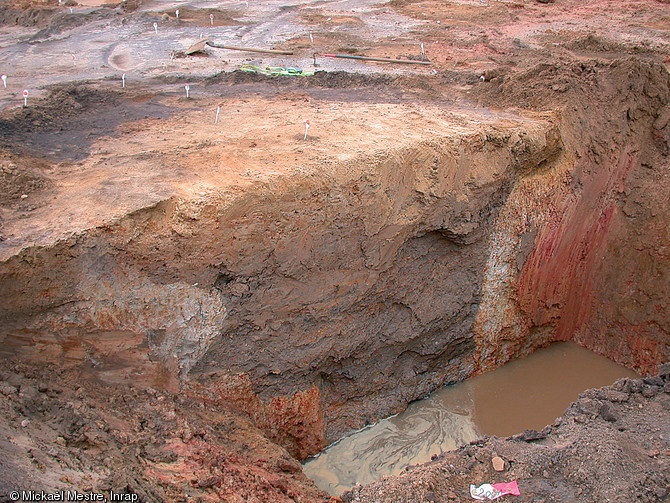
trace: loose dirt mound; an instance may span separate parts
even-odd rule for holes
[[[115,18],[118,12],[111,8],[103,8],[84,14],[73,14],[62,11],[55,12],[49,17],[45,27],[33,35],[29,40],[34,43],[48,39],[51,37],[90,23],[96,21]]]
[[[141,391],[126,385],[100,386],[84,371],[69,371],[53,366],[9,365],[0,370],[0,448],[3,454],[0,464],[0,501],[7,501],[12,490],[106,492],[138,494],[140,501],[182,501],[186,499],[207,502],[260,502],[321,501],[328,499],[301,472],[299,464],[282,449],[272,444],[242,415],[226,407],[207,408],[200,401],[150,389]]]
[[[312,87],[339,88],[371,87],[373,86],[392,85],[400,78],[387,75],[369,75],[339,71],[330,72],[322,71],[317,71],[314,75],[305,77],[281,76],[269,76],[261,73],[237,70],[233,72],[222,72],[213,77],[206,79],[206,84],[224,83],[234,85],[249,83],[267,83],[272,82],[279,85],[295,85],[301,87],[314,86]]]
[[[69,84],[54,88],[46,98],[27,108],[18,109],[0,116],[0,133],[6,138],[18,134],[29,132],[42,132],[72,128],[65,122],[89,110],[93,107],[97,108],[113,106],[119,102],[119,94],[108,90],[102,91],[83,85]]]
[[[47,162],[37,159],[32,159],[25,157],[18,157],[0,152],[0,206],[8,206],[13,203],[25,199],[34,192],[40,191],[49,188],[51,183],[44,173],[48,166]]]
[[[122,94],[102,86],[72,83],[67,85],[54,87],[45,99],[31,103],[29,107],[18,108],[0,113],[0,133],[4,140],[4,147],[16,155],[23,155],[31,157],[40,156],[51,161],[79,161],[90,155],[90,147],[94,142],[103,137],[118,134],[117,127],[125,122],[152,117],[166,118],[170,112],[161,104],[149,97],[141,96],[131,101],[125,99],[123,107],[119,106],[124,98]]]
[[[3,3],[0,7],[0,25],[11,25],[27,27],[42,27],[47,25],[52,17],[58,12],[56,9],[45,7],[39,7],[33,8],[27,5],[25,8],[17,7],[13,7]]]

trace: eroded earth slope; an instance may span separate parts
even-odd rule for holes
[[[417,2],[331,2],[290,6],[217,2],[126,2],[116,5],[3,2],[0,71],[9,76],[2,90],[0,173],[0,352],[6,364],[3,407],[7,489],[25,479],[54,486],[133,490],[147,500],[316,501],[327,497],[302,475],[297,462],[351,430],[399,410],[438,387],[493,368],[555,340],[572,340],[647,375],[656,374],[669,355],[670,87],[667,8],[662,2]],[[641,473],[660,473],[645,501],[662,501],[667,480],[666,385],[655,381],[637,409],[616,409],[621,420],[648,425],[659,465],[639,464]],[[547,472],[554,483],[546,498],[597,501],[610,493],[585,487],[575,472]],[[202,36],[231,44],[293,50],[291,57],[211,49],[188,56],[182,51]],[[432,61],[432,65],[387,65],[312,56],[324,52]],[[315,75],[270,77],[238,70],[247,62],[257,66],[299,66]],[[568,437],[577,439],[597,417],[571,425]],[[528,444],[528,460],[540,455],[540,444]],[[23,108],[22,88],[29,88],[28,106]],[[504,449],[490,438],[481,445]]]

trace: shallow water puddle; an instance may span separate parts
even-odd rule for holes
[[[398,474],[408,465],[426,462],[432,455],[454,449],[485,434],[509,437],[526,429],[541,429],[563,413],[564,409],[584,390],[607,385],[622,377],[639,377],[636,373],[603,357],[572,343],[556,343],[523,359],[513,361],[500,368],[458,384],[440,389],[427,398],[410,404],[405,412],[379,422],[340,440],[304,464],[304,472],[321,488],[332,494],[339,494],[357,483],[365,484],[387,475]]]

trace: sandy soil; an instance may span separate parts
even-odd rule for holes
[[[330,171],[339,179],[355,178],[361,170],[354,161],[375,152],[406,147],[420,141],[434,141],[443,136],[473,136],[488,128],[510,131],[524,124],[541,123],[542,116],[518,116],[446,103],[418,105],[402,95],[384,100],[377,96],[346,98],[340,89],[320,88],[318,79],[308,78],[309,87],[281,86],[270,96],[261,96],[257,84],[237,85],[234,93],[247,97],[218,98],[210,96],[231,93],[216,79],[207,83],[202,94],[189,99],[177,96],[151,97],[101,89],[97,86],[62,87],[38,106],[16,111],[6,120],[6,198],[17,205],[4,207],[0,258],[5,259],[27,246],[52,244],[81,229],[97,226],[174,196],[191,197],[242,192],[246,187],[280,177]],[[20,166],[15,164],[16,152],[52,159],[52,164],[21,155]],[[401,89],[380,89],[381,93],[401,94]],[[308,135],[304,140],[305,120],[310,120]],[[152,118],[131,119],[151,112]],[[118,106],[132,99],[130,107]]]
[[[169,54],[195,41],[209,12],[229,12],[233,5],[209,2],[206,12],[197,3],[182,5],[179,21],[170,11],[167,21],[153,2],[142,2],[130,13],[122,4],[95,9],[99,1],[59,7],[57,2],[2,2],[0,69],[7,77],[8,87],[0,90],[0,104],[5,110],[0,126],[4,137],[3,190],[16,204],[2,206],[2,257],[16,252],[25,243],[44,244],[150,204],[197,183],[221,186],[222,176],[241,186],[255,178],[287,173],[287,165],[307,169],[348,143],[363,152],[381,138],[369,131],[388,131],[387,139],[419,138],[443,112],[423,105],[426,100],[467,103],[460,115],[465,121],[481,120],[482,110],[467,118],[470,100],[488,80],[510,70],[517,72],[541,62],[611,60],[626,54],[668,62],[670,19],[657,0],[646,0],[618,7],[610,1],[573,2],[565,1],[549,4],[530,2],[392,2],[386,4],[334,2],[284,10],[269,2],[234,11],[235,33],[225,30],[205,34],[234,44],[294,49],[296,56],[276,58],[208,48],[206,54],[174,59]],[[231,78],[202,79],[245,64],[301,67],[307,70],[342,70],[385,75],[377,80],[282,79],[278,86],[265,79],[230,89]],[[433,66],[404,66],[320,58],[314,69],[312,53],[330,51],[386,57],[420,56],[420,42]],[[213,173],[193,172],[205,158],[221,158],[216,149],[229,151],[232,142],[239,150],[223,161],[228,167],[211,181]],[[82,80],[92,81],[87,88],[48,90],[50,85]],[[261,154],[274,127],[279,142],[272,141],[276,154]],[[305,118],[313,121],[308,144],[300,144]],[[54,220],[66,204],[70,211],[84,210],[86,217],[69,214]],[[21,110],[23,88],[28,90],[31,107]],[[409,121],[400,136],[392,132],[399,121]],[[96,197],[93,215],[86,207],[86,197]],[[158,37],[150,34],[153,18],[161,26]],[[148,152],[160,152],[154,160],[137,158]],[[213,124],[217,106],[222,106],[219,124]],[[146,176],[159,164],[161,176]],[[32,101],[51,92],[45,103]],[[128,86],[121,90],[121,74],[125,75]],[[189,85],[191,100],[185,100],[185,85]],[[11,221],[21,218],[20,232]],[[268,14],[279,14],[270,21],[263,21]],[[241,143],[229,131],[235,127]],[[243,142],[256,143],[252,150]]]

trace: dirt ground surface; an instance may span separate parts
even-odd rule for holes
[[[18,364],[2,369],[0,386],[0,430],[3,461],[0,467],[0,501],[13,501],[9,496],[13,490],[44,492],[75,490],[85,493],[115,492],[138,495],[139,501],[229,501],[233,502],[295,501],[323,501],[327,499],[302,473],[300,464],[283,449],[269,442],[244,413],[208,406],[185,395],[177,396],[150,388],[102,383],[88,371],[69,371],[53,366],[39,368]]]
[[[0,502],[14,489],[133,492],[143,501],[319,502],[331,499],[302,474],[298,462],[347,432],[398,411],[438,387],[493,368],[555,340],[572,340],[650,376],[670,358],[670,7],[666,1],[490,0],[339,0],[286,4],[275,1],[4,1],[0,3],[0,164],[0,357]],[[523,495],[509,501],[670,501],[668,369],[663,376],[588,392],[549,429],[510,439],[487,438],[401,476],[344,494],[343,500],[391,502],[468,501],[468,485],[517,478]],[[219,44],[293,51],[291,56],[207,48],[188,56],[183,51],[205,37]],[[383,63],[323,57],[323,52],[432,62],[428,65]],[[297,68],[315,75],[270,76],[241,70],[241,66]],[[505,472],[493,472],[489,460],[496,455],[505,460]]]

